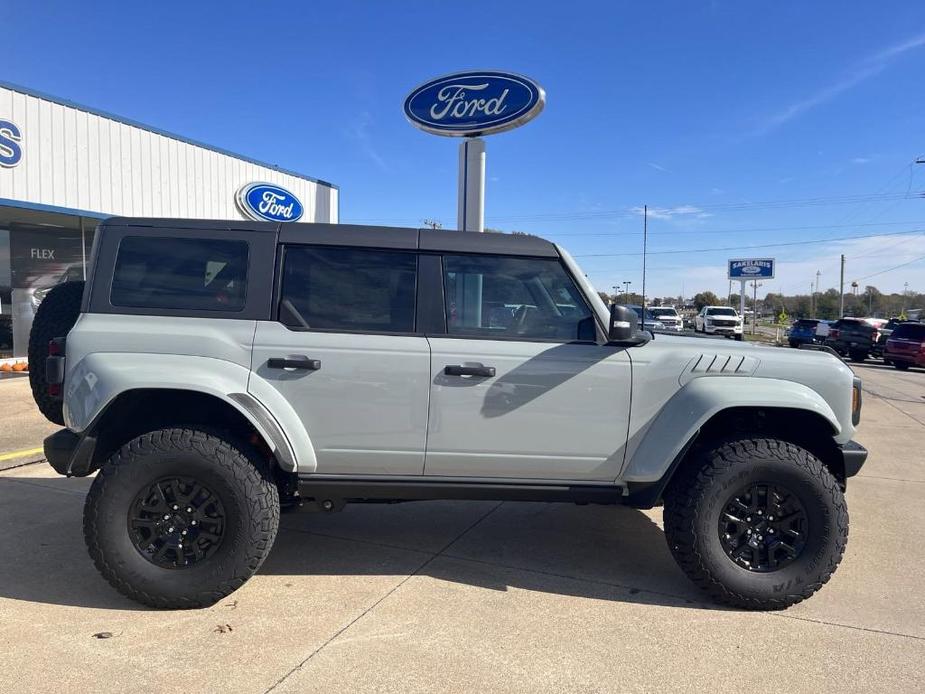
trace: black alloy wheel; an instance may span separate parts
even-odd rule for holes
[[[160,479],[138,492],[128,514],[129,533],[132,543],[145,559],[162,568],[179,569],[191,567],[214,555],[221,545],[226,525],[224,507],[216,494],[200,482],[190,477],[170,477]]]
[[[776,571],[790,564],[800,556],[805,546],[809,531],[806,510],[796,496],[780,485],[760,482],[754,482],[734,493],[728,500],[719,518],[718,530],[723,549],[734,563],[749,571],[762,573]]]

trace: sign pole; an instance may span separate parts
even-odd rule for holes
[[[485,141],[480,138],[465,138],[459,148],[458,211],[458,230],[484,232],[485,163],[486,159]]]
[[[740,280],[740,304],[739,313],[742,321],[743,327],[743,331],[744,333],[745,319],[745,302],[746,280]]]

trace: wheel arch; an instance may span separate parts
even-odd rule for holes
[[[161,428],[180,426],[226,431],[262,452],[274,466],[286,472],[295,472],[296,462],[292,447],[284,433],[270,413],[252,396],[246,393],[231,393],[224,397],[198,390],[170,387],[140,387],[120,392],[103,407],[83,433],[84,437],[91,437],[95,443],[89,471],[96,469],[119,447],[137,436]]]

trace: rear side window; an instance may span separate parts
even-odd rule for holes
[[[444,283],[448,334],[453,335],[520,340],[591,341],[595,339],[595,325],[591,312],[574,282],[556,259],[514,258],[499,256],[444,256]]]
[[[415,330],[416,254],[409,252],[325,247],[287,246],[284,253],[279,318],[282,323],[293,329],[342,331],[410,333]]]
[[[166,237],[128,237],[122,239],[118,249],[109,303],[117,307],[219,311],[232,312],[240,311],[245,307],[248,257],[248,244],[244,241]]]
[[[891,337],[915,340],[925,340],[925,324],[918,324],[906,323],[898,326],[891,335]]]

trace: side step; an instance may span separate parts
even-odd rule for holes
[[[612,485],[569,485],[466,482],[403,479],[399,480],[331,478],[309,475],[299,476],[299,496],[304,500],[313,499],[327,509],[326,501],[332,501],[335,507],[339,502],[372,500],[377,501],[443,500],[503,500],[617,504],[622,503],[624,492],[623,487]]]

